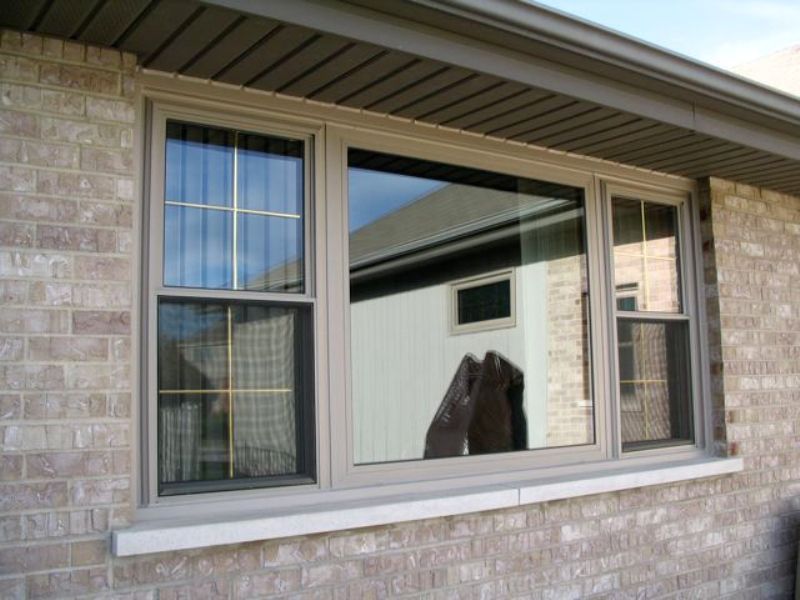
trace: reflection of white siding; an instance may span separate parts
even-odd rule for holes
[[[422,458],[429,425],[463,356],[472,352],[479,360],[489,350],[500,352],[522,369],[525,375],[525,401],[529,432],[529,447],[545,446],[547,391],[546,263],[537,263],[517,269],[517,325],[513,328],[454,335],[449,333],[449,286],[444,284],[377,298],[353,304],[351,308],[352,338],[352,390],[354,417],[354,449],[356,463]]]

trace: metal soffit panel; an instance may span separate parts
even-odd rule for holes
[[[136,53],[143,67],[332,103],[561,150],[693,178],[712,175],[800,195],[800,161],[597,104],[414,55],[294,25],[188,0],[28,0],[4,2],[0,5],[0,26],[52,35],[120,49]]]

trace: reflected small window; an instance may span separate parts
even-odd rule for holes
[[[514,295],[513,272],[509,271],[498,275],[454,283],[451,287],[451,332],[455,334],[481,330],[488,330],[514,326],[516,321]]]

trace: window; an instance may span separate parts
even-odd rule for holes
[[[677,206],[632,198],[612,197],[614,275],[617,292],[617,325],[622,448],[627,451],[674,443],[692,442],[692,429],[691,372],[689,356],[689,318],[683,306],[681,287],[681,260]]]
[[[474,331],[516,326],[516,306],[515,271],[508,271],[492,275],[482,276],[452,283],[450,287],[451,304],[450,319],[450,330],[452,334],[467,333]]]
[[[578,162],[567,168],[501,149],[493,153],[466,143],[445,144],[344,127],[314,119],[231,117],[155,103],[151,112],[145,310],[143,319],[145,390],[144,504],[182,504],[188,496],[225,497],[244,494],[275,507],[307,493],[353,494],[353,489],[381,484],[381,491],[440,485],[454,477],[475,477],[500,482],[546,471],[612,468],[616,460],[644,461],[701,455],[704,451],[694,224],[691,184],[640,174],[635,181],[598,174],[595,163]]]
[[[158,173],[163,193],[151,198],[153,223],[164,223],[150,229],[162,251],[150,261],[155,274],[151,299],[156,343],[154,362],[157,493],[163,496],[261,486],[286,485],[315,480],[315,432],[313,424],[313,304],[308,294],[305,233],[306,209],[306,140],[166,118],[161,123],[164,163]]]

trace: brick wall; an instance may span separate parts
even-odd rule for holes
[[[131,513],[130,314],[132,300],[133,170],[133,58],[118,52],[5,31],[0,38],[0,304],[0,442],[2,446],[0,481],[0,597],[40,596],[108,588],[108,531],[128,522]]]
[[[536,598],[787,597],[793,585],[800,478],[797,426],[800,409],[800,200],[713,179],[703,187],[704,243],[717,448],[746,458],[742,474],[473,515],[292,539],[113,560],[108,553],[108,530],[129,523],[132,505],[130,466],[137,445],[130,437],[130,330],[133,191],[131,145],[133,121],[131,59],[113,52],[5,32],[0,40],[0,151],[0,439],[3,444],[0,491],[0,598],[87,596],[123,599],[222,598],[230,597],[367,598],[415,594],[433,598],[502,597]]]

